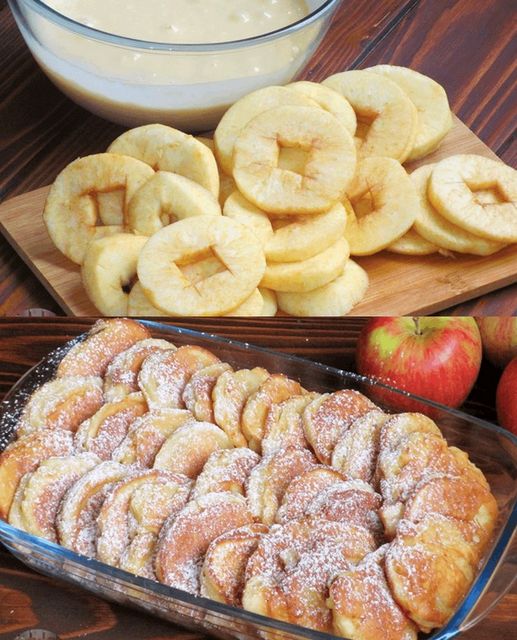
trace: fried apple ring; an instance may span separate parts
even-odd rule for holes
[[[75,432],[81,423],[96,413],[103,404],[102,378],[93,376],[72,376],[64,378],[60,378],[48,381],[35,390],[26,403],[17,426],[17,435],[22,436],[41,429],[62,429]]]
[[[273,404],[270,408],[267,414],[264,426],[264,434],[261,445],[263,455],[269,455],[281,449],[289,447],[303,449],[310,448],[304,434],[302,419],[302,413],[306,406],[320,395],[316,393],[305,393],[304,395],[296,396],[287,399],[282,402]]]
[[[127,233],[118,233],[102,238],[92,240],[87,247],[81,269],[81,279],[89,299],[100,313],[107,316],[124,315],[128,313],[129,295],[126,290],[136,277],[137,265],[138,258],[143,247],[147,241],[147,237],[140,235],[134,235]]]
[[[247,124],[256,116],[269,109],[283,105],[308,106],[317,106],[314,102],[302,94],[281,86],[269,86],[248,94],[233,104],[222,117],[214,133],[214,141],[216,158],[224,173],[231,176],[233,172],[233,160],[234,146],[238,137]]]
[[[130,544],[132,539],[132,523],[131,502],[135,493],[144,486],[169,483],[173,488],[167,505],[166,514],[158,513],[158,519],[163,523],[167,517],[176,515],[186,504],[189,496],[191,484],[189,479],[179,474],[172,474],[155,469],[140,471],[122,480],[117,484],[106,498],[99,512],[97,523],[96,558],[113,566],[119,566],[120,560],[124,552]],[[147,514],[142,518],[153,519],[157,516],[153,504],[147,503]]]
[[[300,518],[306,514],[308,508],[319,493],[330,486],[345,480],[345,476],[338,471],[329,467],[322,465],[317,465],[292,480],[285,491],[281,504],[276,514],[275,521],[280,524],[284,524],[292,520]]]
[[[246,125],[235,142],[233,160],[233,176],[241,193],[260,209],[276,214],[292,215],[313,214],[327,210],[342,198],[354,174],[356,165],[356,152],[352,138],[330,113],[316,107],[282,106],[260,113]],[[281,147],[298,147],[308,152],[303,174],[277,167]]]
[[[127,156],[106,153],[92,155],[77,159],[65,167],[57,177],[51,187],[45,203],[43,218],[48,232],[54,244],[64,255],[77,264],[82,264],[88,244],[94,239],[122,231],[124,211],[120,211],[120,222],[113,226],[98,226],[98,207],[95,194],[124,189],[125,193],[124,203],[125,207],[137,189],[153,175],[152,169],[143,162]]]
[[[253,518],[247,507],[246,501],[242,496],[229,493],[215,493],[206,495],[192,501],[171,521],[165,524],[160,535],[156,551],[155,570],[158,580],[163,583],[195,594],[199,594],[199,575],[198,566],[212,541],[226,532],[251,523]]]
[[[197,421],[215,423],[213,408],[212,392],[220,375],[227,371],[234,371],[228,363],[220,362],[208,366],[195,372],[187,383],[183,391],[182,398],[185,405],[191,412]]]
[[[81,477],[102,461],[95,455],[90,453],[57,457],[51,457],[42,461],[35,471],[25,474],[20,482],[9,513],[9,522],[33,535],[41,537],[57,543],[57,536],[55,526],[55,519],[62,499],[66,491]]]
[[[351,640],[377,640],[381,637],[385,640],[417,640],[418,630],[412,621],[408,619],[401,608],[394,600],[384,574],[384,559],[387,548],[386,544],[378,550],[367,555],[359,564],[339,573],[330,586],[329,595],[329,606],[332,612],[334,632]]]
[[[147,412],[148,408],[142,393],[133,393],[118,401],[104,404],[92,417],[82,423],[76,432],[75,441],[76,448],[80,451],[88,451],[96,454],[100,459],[105,460],[111,459],[113,452],[126,436],[130,427],[135,420]]]
[[[194,216],[177,222],[161,229],[150,238],[141,253],[138,264],[138,276],[145,293],[152,304],[172,315],[197,315],[202,316],[221,315],[227,313],[243,302],[260,283],[265,269],[265,258],[260,242],[248,228],[224,216],[212,216],[208,225],[203,216]]]
[[[451,156],[439,162],[434,168],[428,182],[428,196],[432,204],[446,219],[471,233],[496,242],[507,243],[517,242],[517,218],[516,213],[517,191],[517,171],[502,162],[477,155],[466,154]],[[483,191],[492,191],[491,197],[484,199]]]
[[[69,431],[61,429],[39,429],[10,443],[0,455],[0,518],[7,520],[13,497],[20,481],[24,475],[35,470],[43,460],[55,456],[67,456],[73,454],[73,434]]]
[[[230,449],[223,449],[215,451],[210,455],[196,481],[191,498],[195,499],[205,494],[224,491],[244,495],[247,481],[252,470],[260,461],[260,456],[248,448],[241,447]]]
[[[130,394],[139,391],[138,380],[138,374],[142,364],[146,357],[152,353],[165,350],[176,350],[176,346],[166,340],[150,338],[139,341],[113,358],[106,371],[104,378],[104,394],[107,402],[111,402],[118,401]]]
[[[417,109],[410,99],[396,83],[375,73],[361,70],[352,70],[333,75],[323,81],[323,85],[335,90],[346,98],[356,113],[358,124],[356,134],[356,142],[359,148],[359,156],[364,158],[368,156],[387,157],[403,162],[408,158],[413,149],[416,137],[418,122]]]
[[[144,360],[138,375],[138,383],[148,403],[150,409],[155,410],[174,408],[184,408],[182,397],[183,392],[186,385],[194,373],[210,365],[221,362],[216,356],[204,348],[196,346],[183,346],[175,350],[170,350],[153,353]]]
[[[260,284],[277,292],[308,292],[324,286],[335,279],[342,273],[350,253],[349,246],[345,238],[339,238],[325,250],[305,260],[293,262],[269,262],[266,267],[265,272]]]
[[[128,227],[133,233],[150,236],[163,227],[167,225],[190,216],[214,216],[221,215],[221,208],[215,196],[209,191],[195,182],[180,175],[164,171],[158,171],[136,191],[129,203],[127,221]]]
[[[178,409],[166,409],[159,411],[152,411],[135,420],[131,425],[125,437],[119,445],[113,452],[112,459],[126,465],[134,465],[138,467],[150,468],[153,464],[157,453],[168,437],[177,429],[189,421],[193,421],[193,416],[189,411]]]
[[[255,451],[260,452],[262,439],[264,432],[266,418],[271,406],[289,398],[303,394],[304,390],[299,383],[282,374],[271,374],[257,390],[248,397],[242,411],[241,420],[241,428],[244,436],[248,442],[248,446]]]
[[[250,510],[255,518],[268,525],[272,524],[275,520],[276,514],[281,503],[286,490],[293,479],[304,473],[316,464],[316,460],[311,452],[306,449],[284,449],[262,459],[260,463],[254,467],[248,479],[247,488],[247,496]]]
[[[244,586],[244,577],[247,563],[250,557],[255,551],[262,535],[268,532],[268,527],[261,523],[251,523],[242,527],[228,531],[212,541],[206,553],[200,575],[200,594],[213,600],[236,606],[241,606],[242,593]]]
[[[319,460],[324,464],[330,464],[332,453],[336,444],[342,435],[356,419],[370,411],[378,407],[365,396],[356,390],[345,389],[329,394],[324,394],[308,405],[303,414],[303,423],[305,435]]]
[[[75,344],[62,359],[55,374],[59,377],[70,376],[103,376],[111,360],[118,354],[139,341],[151,337],[150,333],[147,328],[131,319],[120,319],[105,319],[97,320],[88,333],[84,340]]]
[[[242,411],[248,398],[257,390],[270,375],[266,369],[256,367],[252,369],[243,369],[235,372],[231,371],[225,372],[219,376],[212,392],[213,408],[215,422],[228,436],[235,447],[247,447],[247,442],[242,433],[240,424]]]
[[[156,455],[153,467],[155,468],[183,474],[190,478],[197,478],[211,454],[220,449],[228,449],[233,446],[223,430],[211,423],[199,422],[193,422],[182,425],[169,436]]]
[[[171,127],[159,124],[150,124],[128,130],[111,143],[107,151],[113,153],[122,154],[136,158],[151,166],[155,170],[165,171],[178,174],[199,184],[217,197],[219,192],[219,176],[215,159],[211,151],[203,144],[192,136]]]
[[[114,485],[135,472],[128,467],[112,461],[105,461],[95,467],[84,475],[70,487],[64,496],[60,506],[56,520],[56,528],[60,544],[80,554],[90,557],[96,557],[96,543],[97,531],[96,520],[104,500]]]

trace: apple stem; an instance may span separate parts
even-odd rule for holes
[[[413,320],[415,325],[416,335],[422,335],[422,332],[420,328],[420,318],[418,317],[413,317]]]

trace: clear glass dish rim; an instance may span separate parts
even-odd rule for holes
[[[319,640],[348,640],[339,636],[314,630],[278,620],[186,592],[143,577],[137,576],[88,557],[80,555],[59,545],[27,533],[0,519],[0,542],[6,543],[2,534],[7,535],[7,541],[22,542],[42,551],[51,553],[109,577],[116,578],[146,590],[175,599],[185,604],[202,608],[206,611],[236,618],[244,622],[252,623],[306,638],[315,638]],[[355,381],[381,387],[424,403],[457,417],[474,423],[481,427],[504,437],[517,447],[517,437],[505,429],[481,419],[421,397],[399,390],[370,378],[300,357],[201,331],[180,327],[159,321],[138,319],[139,322],[151,328],[171,333],[233,346],[239,349],[277,356],[288,361],[313,368]],[[460,632],[462,623],[475,606],[495,572],[517,529],[517,499],[506,522],[500,530],[498,540],[460,605],[444,627],[427,636],[428,640],[448,640]],[[17,393],[31,373],[47,363],[51,353],[24,373],[6,394],[0,408],[1,414],[3,404]],[[87,333],[82,333],[58,348],[81,340]],[[513,584],[512,580],[494,604],[498,602]]]
[[[343,0],[324,0],[323,4],[303,18],[282,28],[263,34],[243,39],[223,42],[207,43],[189,43],[175,44],[143,40],[117,35],[90,27],[74,20],[60,13],[46,4],[41,0],[8,0],[8,4],[12,7],[24,4],[28,6],[40,15],[48,19],[55,24],[75,33],[98,41],[117,46],[127,47],[151,51],[163,51],[187,53],[219,53],[253,46],[274,40],[296,32],[326,16],[337,5]]]

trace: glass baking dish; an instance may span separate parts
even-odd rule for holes
[[[335,636],[275,620],[187,593],[128,573],[26,533],[0,520],[0,540],[16,557],[37,571],[80,586],[106,599],[142,610],[184,627],[224,638],[308,638],[329,640]],[[484,472],[498,503],[500,512],[495,535],[475,582],[446,626],[424,637],[435,640],[445,640],[469,628],[486,616],[512,585],[517,573],[517,438],[505,430],[466,414],[423,400],[435,409],[435,419],[450,444],[461,447]],[[245,368],[261,366],[272,372],[281,372],[300,381],[305,388],[321,392],[349,388],[359,389],[368,395],[368,389],[382,386],[385,393],[396,395],[400,392],[357,375],[302,359],[191,330],[178,328],[161,322],[145,321],[155,337],[164,337],[179,345],[195,344],[208,348],[219,357],[236,367]],[[52,377],[56,365],[67,350],[85,336],[80,336],[56,350],[22,377],[4,399],[0,421],[0,451],[4,448],[13,436],[17,418],[25,400],[35,387]]]

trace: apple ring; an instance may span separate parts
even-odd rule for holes
[[[271,108],[284,105],[307,106],[316,106],[314,102],[302,94],[281,86],[270,86],[255,91],[238,100],[228,109],[221,119],[214,133],[215,154],[218,162],[225,174],[232,175],[233,171],[233,156],[235,143],[238,137],[247,124],[256,116]]]
[[[229,312],[245,300],[260,283],[265,269],[265,257],[259,241],[248,228],[223,216],[212,216],[208,225],[204,216],[195,216],[177,222],[161,229],[150,238],[141,253],[138,265],[138,277],[146,295],[154,305],[173,315],[201,316],[220,315]]]
[[[263,300],[263,306],[260,315],[264,317],[271,317],[275,316],[278,310],[277,298],[275,292],[269,289],[262,287],[258,287],[259,290],[262,296]]]
[[[152,337],[147,328],[131,319],[116,319],[105,319],[97,320],[83,341],[76,343],[63,357],[57,369],[56,375],[60,377],[67,376],[103,376],[109,364],[114,357],[140,340]]]
[[[220,362],[216,356],[204,348],[196,346],[183,346],[175,350],[169,350],[153,353],[144,360],[138,375],[138,383],[146,399],[151,410],[157,410],[175,408],[184,408],[184,403],[182,399],[182,395],[186,385],[194,373],[206,367]]]
[[[405,234],[390,244],[387,248],[388,251],[399,254],[406,255],[430,255],[439,251],[439,247],[433,244],[421,236],[416,230],[414,224]]]
[[[250,557],[255,551],[262,535],[268,532],[268,527],[261,523],[251,523],[242,527],[228,531],[212,541],[206,553],[200,575],[201,586],[199,594],[216,601],[235,606],[241,606],[241,602],[246,566]]]
[[[264,302],[263,297],[259,289],[255,288],[251,295],[236,307],[223,315],[230,317],[241,317],[260,316],[264,307]]]
[[[292,520],[298,519],[304,516],[307,512],[307,510],[318,494],[328,487],[345,480],[345,476],[338,471],[329,467],[322,465],[317,465],[292,480],[285,491],[281,504],[276,514],[275,521],[280,524],[284,524]]]
[[[324,464],[330,465],[332,453],[336,444],[342,435],[356,419],[370,411],[378,407],[365,396],[356,390],[345,389],[329,394],[323,394],[307,406],[303,414],[303,423],[305,435],[319,460]]]
[[[110,144],[108,151],[112,153],[122,154],[136,158],[151,166],[156,171],[166,171],[178,174],[197,183],[209,191],[217,198],[219,191],[219,176],[216,161],[211,151],[202,143],[191,136],[171,127],[159,124],[150,124],[128,130]]]
[[[259,367],[252,369],[244,369],[236,371],[227,371],[219,376],[212,392],[213,408],[215,423],[228,435],[234,447],[247,447],[247,442],[241,430],[241,415],[247,399],[257,390],[270,375],[268,371]]]
[[[152,467],[157,453],[170,435],[181,426],[190,421],[194,420],[192,415],[189,411],[180,409],[159,410],[159,412],[155,411],[149,412],[138,418],[132,423],[125,437],[113,452],[112,459],[122,464],[148,468]]]
[[[430,242],[446,250],[485,256],[497,252],[506,245],[473,234],[446,219],[433,207],[428,198],[427,191],[429,177],[437,164],[426,164],[411,172],[410,177],[417,190],[420,201],[420,205],[414,227],[419,234]]]
[[[134,516],[132,510],[132,499],[138,491],[145,487],[144,495],[149,498],[154,485],[162,486],[167,483],[171,490],[168,497],[164,504],[149,502],[144,506],[137,498],[138,512],[140,518],[139,525],[146,520],[153,522],[157,520],[163,524],[167,517],[174,517],[186,504],[189,496],[191,484],[190,480],[183,476],[153,469],[154,470],[143,470],[124,479],[115,486],[103,503],[97,518],[96,558],[115,567],[119,566],[121,558],[124,552],[130,545],[134,536]]]
[[[63,497],[56,520],[56,528],[60,544],[80,554],[90,557],[96,557],[96,546],[97,529],[96,520],[102,505],[106,497],[115,484],[136,473],[128,467],[112,461],[105,461],[93,468],[72,485]]]
[[[263,277],[260,284],[277,292],[308,292],[323,286],[338,277],[342,272],[350,253],[348,242],[344,238],[340,238],[325,250],[305,260],[293,262],[271,262],[267,264]]]
[[[338,276],[326,284],[309,291],[303,292],[297,292],[277,291],[278,306],[284,312],[294,316],[344,316],[359,302],[364,298],[369,284],[368,276],[365,270],[352,260],[348,258]]]
[[[428,197],[433,206],[449,221],[474,234],[493,241],[504,243],[517,242],[517,217],[515,211],[517,199],[517,171],[504,163],[481,156],[464,154],[451,156],[439,162],[434,168],[428,181]],[[491,192],[485,200],[484,191]]]
[[[346,98],[356,113],[358,124],[356,134],[359,156],[363,158],[372,156],[392,158],[402,163],[408,158],[413,149],[417,133],[418,119],[416,107],[405,93],[395,82],[378,74],[361,70],[352,70],[333,75],[323,81],[323,85],[335,90]]]
[[[353,208],[349,213],[345,234],[350,246],[351,255],[370,255],[387,247],[407,232],[413,224],[418,214],[419,201],[415,187],[405,170],[399,162],[390,158],[380,157],[367,157],[358,164],[358,169],[347,193]]]
[[[171,315],[152,305],[145,293],[139,281],[136,281],[128,295],[128,315],[135,317],[161,317]]]
[[[215,492],[227,491],[245,496],[245,485],[252,470],[260,461],[260,456],[248,448],[240,447],[238,448],[217,450],[210,455],[196,481],[191,498],[195,499],[202,495]]]
[[[176,346],[167,340],[159,339],[150,338],[139,341],[113,358],[106,371],[104,378],[104,393],[106,401],[113,402],[121,399],[132,393],[139,391],[138,380],[138,374],[145,358],[152,353],[164,350],[176,350]]]
[[[130,230],[134,233],[146,236],[151,236],[162,227],[187,217],[204,215],[213,216],[221,215],[221,208],[216,198],[210,191],[189,179],[177,174],[162,171],[158,171],[135,192],[128,205],[127,223]]]
[[[25,404],[17,426],[17,432],[18,436],[26,435],[36,430],[45,429],[62,429],[75,432],[81,423],[96,413],[104,403],[102,388],[102,378],[94,376],[70,376],[65,378],[59,378],[48,381],[35,390]]]
[[[332,89],[320,83],[305,81],[296,81],[285,86],[300,93],[318,104],[323,109],[333,115],[350,134],[353,137],[357,127],[357,118],[354,110],[348,101],[343,95]]]
[[[0,518],[7,521],[10,508],[19,483],[24,475],[35,470],[44,459],[56,456],[68,456],[72,454],[74,449],[73,440],[73,434],[69,431],[61,429],[40,429],[32,432],[16,440],[8,445],[0,455]]]
[[[120,400],[105,404],[92,416],[81,424],[77,430],[75,438],[76,448],[80,451],[88,451],[96,454],[100,459],[105,460],[111,459],[113,452],[125,437],[133,422],[149,410],[142,393],[133,393]]]
[[[58,249],[73,262],[82,265],[88,244],[94,239],[122,231],[126,211],[120,211],[120,222],[113,226],[98,226],[98,207],[95,196],[97,193],[125,189],[125,207],[137,189],[153,175],[152,169],[143,162],[126,156],[107,153],[87,156],[73,161],[58,175],[51,187],[45,203],[43,218],[51,239]]]
[[[359,564],[339,573],[332,581],[329,592],[329,607],[332,611],[334,632],[341,636],[356,640],[377,640],[381,637],[385,640],[417,640],[418,629],[394,600],[385,576],[384,561],[387,544],[374,552],[367,554]]]
[[[183,391],[182,398],[185,405],[191,412],[196,420],[203,422],[215,422],[212,397],[212,392],[220,375],[227,371],[233,371],[232,367],[227,363],[223,362],[219,362],[203,368],[195,372],[187,383]]]
[[[226,532],[251,523],[253,518],[247,507],[246,501],[242,496],[229,493],[215,493],[203,496],[190,502],[178,515],[175,519],[165,524],[160,535],[156,551],[155,566],[156,576],[160,582],[195,594],[199,593],[199,578],[198,565],[206,553],[211,542]]]
[[[330,113],[316,107],[282,106],[261,113],[248,123],[235,142],[233,160],[234,165],[233,176],[241,193],[256,206],[267,212],[289,215],[314,214],[327,210],[342,198],[354,174],[356,166],[356,152],[351,136]],[[308,151],[303,175],[277,167],[281,147],[297,147]]]
[[[241,420],[241,427],[243,435],[247,439],[249,448],[257,452],[261,451],[261,444],[264,433],[266,418],[271,406],[289,398],[303,394],[304,390],[299,383],[282,374],[271,374],[257,390],[248,397],[242,411]]]
[[[302,414],[305,407],[320,395],[316,393],[306,393],[306,394],[289,398],[280,403],[276,403],[271,406],[267,415],[264,427],[264,434],[261,445],[263,455],[269,455],[277,451],[288,447],[293,448],[308,449],[309,446],[304,434],[302,420]]]
[[[134,235],[127,233],[118,233],[102,238],[96,239],[90,242],[86,250],[81,270],[81,279],[87,295],[90,300],[101,314],[108,316],[125,315],[128,311],[128,305],[129,295],[126,290],[136,278],[138,257],[148,238],[142,235]]]
[[[248,479],[247,492],[248,503],[251,512],[256,519],[268,525],[272,524],[275,520],[276,514],[281,503],[286,490],[293,479],[304,473],[316,464],[316,460],[311,452],[306,449],[283,449],[267,457],[263,457],[260,463],[254,467]]]
[[[55,526],[55,520],[60,503],[66,491],[84,474],[101,462],[96,455],[89,453],[82,454],[59,457],[51,457],[45,460],[32,472],[25,474],[19,484],[9,512],[9,523],[33,535],[38,536],[53,542],[57,542],[57,536]]]
[[[197,478],[211,454],[219,449],[228,449],[232,447],[231,443],[224,432],[214,424],[201,422],[190,422],[181,426],[171,434],[163,444],[155,457],[153,468],[182,474],[190,478]]]

